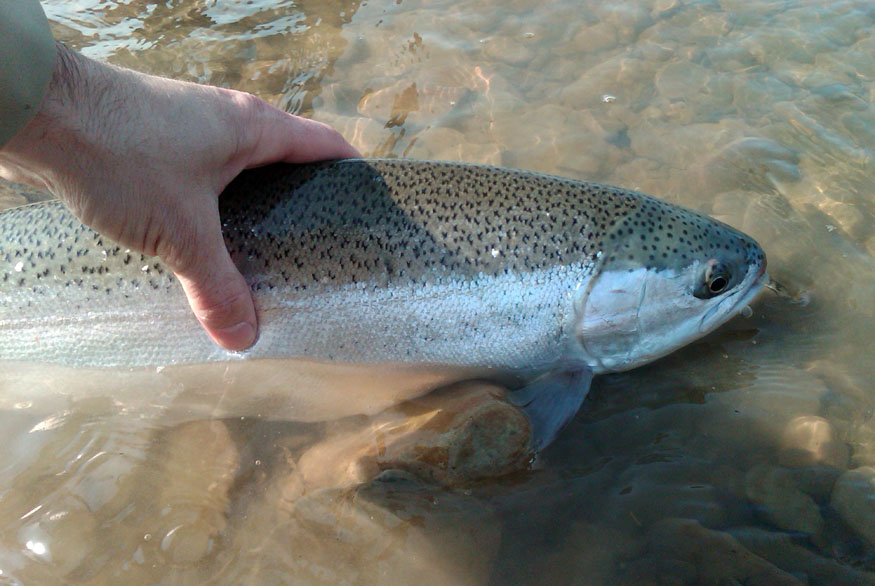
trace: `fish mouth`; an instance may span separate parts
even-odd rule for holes
[[[704,334],[711,331],[739,313],[760,293],[769,280],[764,263],[759,269],[756,275],[752,280],[746,291],[735,299],[728,297],[723,300],[709,309],[701,319],[699,325],[699,331]],[[729,309],[725,313],[720,311],[728,301],[732,303]],[[717,317],[722,315],[722,320]]]

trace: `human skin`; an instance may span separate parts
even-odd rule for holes
[[[84,224],[135,251],[160,257],[175,273],[197,318],[215,342],[228,350],[244,350],[257,339],[257,317],[248,286],[233,263],[222,238],[217,199],[226,185],[242,170],[275,162],[295,163],[361,156],[338,132],[321,123],[285,113],[250,94],[152,76],[93,61],[59,43],[50,87],[37,115],[0,150],[0,177],[45,188],[62,200]]]

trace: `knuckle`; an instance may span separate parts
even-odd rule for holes
[[[195,311],[197,318],[204,324],[212,328],[222,328],[234,325],[246,318],[248,304],[251,304],[251,297],[248,291],[240,290],[226,296],[199,306]]]

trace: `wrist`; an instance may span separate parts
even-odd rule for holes
[[[11,180],[43,186],[58,196],[65,176],[81,168],[94,153],[94,147],[99,143],[95,139],[94,113],[100,110],[93,102],[94,96],[100,96],[105,77],[100,70],[102,66],[78,54],[61,43],[56,41],[56,57],[48,90],[36,115],[8,142],[0,150],[0,174]]]

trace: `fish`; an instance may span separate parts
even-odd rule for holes
[[[214,345],[191,313],[179,282],[160,260],[133,252],[82,225],[59,201],[44,202],[0,212],[0,391],[7,403],[50,392],[70,400],[100,392],[107,373],[120,372],[128,395],[112,395],[115,401],[152,401],[164,396],[190,410],[202,404],[212,416],[254,415],[305,420],[380,410],[390,404],[460,380],[493,380],[511,388],[511,400],[529,416],[537,449],[547,446],[581,406],[594,375],[631,369],[659,358],[710,333],[746,307],[766,283],[766,256],[754,238],[698,212],[627,189],[521,170],[463,163],[394,159],[349,159],[301,165],[278,164],[242,172],[219,197],[223,232],[232,258],[250,285],[260,325],[258,341],[246,352],[229,352]],[[46,391],[44,380],[51,372],[57,382]]]

